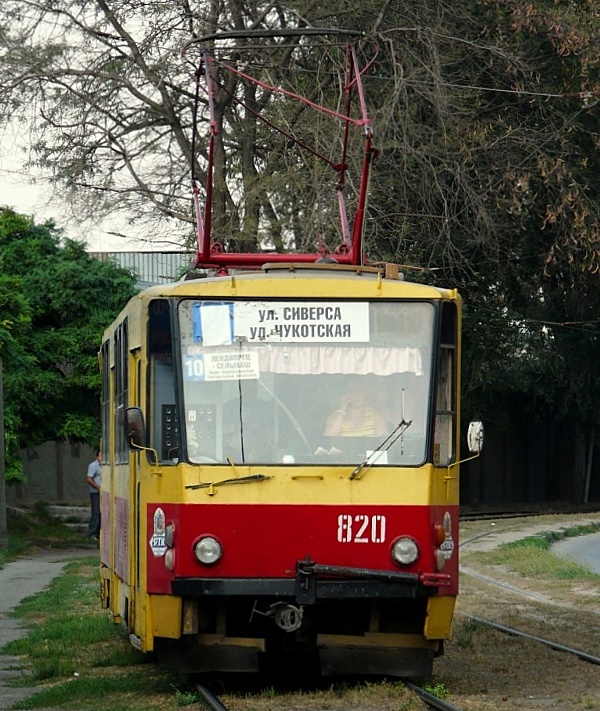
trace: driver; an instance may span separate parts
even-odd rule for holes
[[[386,420],[377,409],[368,404],[366,384],[360,380],[352,380],[345,393],[341,395],[338,407],[327,418],[324,431],[324,436],[373,436],[386,434],[389,430]]]

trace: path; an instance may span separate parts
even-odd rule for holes
[[[6,565],[0,572],[0,649],[10,642],[26,635],[26,630],[22,625],[21,621],[8,615],[23,599],[41,592],[57,577],[62,573],[66,565],[73,560],[87,556],[98,555],[98,549],[69,549],[67,550],[49,550],[41,551],[29,557],[19,559]],[[0,711],[10,709],[14,703],[35,693],[36,689],[11,686],[8,682],[22,677],[26,673],[18,667],[18,658],[0,654]]]

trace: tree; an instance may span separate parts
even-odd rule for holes
[[[558,217],[568,227],[570,212],[559,210],[568,198],[569,170],[560,177],[556,168],[576,143],[580,154],[591,156],[595,123],[589,119],[598,87],[594,51],[598,31],[591,0],[574,7],[567,3],[521,5],[510,0],[475,0],[466,4],[343,0],[332,11],[313,0],[244,4],[234,0],[207,0],[194,8],[185,0],[166,4],[133,0],[56,0],[48,5],[34,0],[6,0],[0,43],[0,104],[5,114],[33,121],[32,162],[52,171],[55,182],[84,205],[90,215],[122,210],[133,220],[163,217],[181,242],[192,233],[190,169],[203,176],[206,142],[202,134],[191,153],[195,66],[181,61],[181,49],[198,37],[212,32],[335,26],[363,31],[380,43],[382,54],[368,86],[381,153],[371,203],[370,246],[374,256],[400,256],[410,263],[449,270],[464,285],[472,280],[482,259],[504,266],[515,239],[505,239],[517,210],[542,208],[548,225]],[[278,112],[289,127],[325,146],[333,144],[332,132],[318,119],[302,123],[307,112],[271,99],[265,91],[229,75],[218,86],[214,110],[220,127],[217,143],[215,219],[218,236],[256,249],[258,226],[267,224],[271,242],[282,246],[290,231],[298,242],[325,214],[322,171],[312,166],[302,178],[300,158],[287,156],[288,141],[270,139],[251,111]],[[286,83],[293,77],[312,99],[338,101],[341,63],[332,50],[323,54],[312,44],[261,38],[242,52],[242,39],[229,40],[231,61],[245,62],[265,80]],[[547,246],[546,258],[571,244],[569,229]],[[535,174],[546,187],[547,201],[530,200],[537,187],[529,178]],[[590,214],[589,196],[581,190],[576,215]],[[200,91],[200,124],[206,127],[207,101]],[[232,97],[245,101],[243,109]]]
[[[216,30],[287,28],[307,25],[299,10],[312,10],[308,2],[287,2],[285,9],[276,3],[245,4],[210,0],[194,11],[186,0],[164,4],[131,0],[57,0],[49,5],[34,0],[7,0],[3,7],[4,21],[0,31],[0,69],[4,80],[0,89],[0,113],[23,121],[32,127],[31,163],[48,171],[64,196],[80,202],[87,214],[100,215],[121,211],[134,220],[164,221],[181,244],[193,234],[192,194],[190,180],[192,164],[200,177],[205,167],[205,140],[199,142],[196,155],[192,155],[192,127],[195,67],[184,64],[179,54],[189,41]],[[217,234],[226,240],[257,247],[256,229],[261,218],[271,226],[271,241],[281,242],[281,233],[293,217],[306,211],[306,202],[320,192],[319,184],[307,196],[306,187],[279,181],[276,191],[256,181],[257,163],[268,170],[286,165],[285,140],[275,149],[258,132],[258,124],[251,111],[271,103],[264,91],[230,78],[217,92],[215,107],[221,130],[217,139],[216,182],[220,188],[214,207]],[[296,55],[281,39],[263,39],[249,61],[266,52],[267,62],[263,72],[273,79],[294,74],[291,64],[304,65],[304,72],[316,70],[310,47]],[[207,97],[200,92],[200,114],[206,119]],[[272,204],[273,195],[285,196],[288,203]],[[246,109],[232,101],[232,95],[243,98]],[[295,210],[293,196],[305,203]],[[320,87],[319,78],[311,87]]]
[[[469,0],[464,3],[400,0],[340,0],[333,9],[311,0],[245,3],[234,0],[206,0],[193,7],[185,0],[164,3],[136,0],[55,0],[48,5],[34,0],[5,0],[0,42],[0,111],[34,121],[32,161],[51,170],[58,184],[94,214],[123,208],[133,220],[167,218],[169,232],[182,242],[193,234],[189,179],[192,168],[201,179],[206,166],[206,141],[202,131],[192,150],[195,63],[180,62],[181,49],[210,32],[309,27],[343,27],[361,31],[380,46],[379,59],[364,81],[380,155],[374,166],[365,242],[371,261],[392,260],[415,268],[414,278],[461,289],[466,303],[465,336],[466,416],[493,412],[495,421],[509,420],[509,403],[503,417],[497,417],[498,396],[527,393],[533,414],[552,412],[558,423],[564,412],[592,437],[598,432],[595,402],[600,396],[595,370],[597,360],[600,252],[599,146],[600,28],[595,0],[530,0]],[[220,129],[216,146],[215,234],[227,247],[253,249],[263,245],[305,247],[322,235],[330,245],[336,241],[332,207],[323,197],[329,179],[321,163],[288,151],[288,140],[271,137],[253,111],[278,120],[325,153],[336,143],[329,123],[218,70],[215,113]],[[339,96],[339,59],[331,46],[323,55],[314,43],[299,45],[263,36],[249,54],[235,38],[230,41],[230,61],[247,61],[266,83],[294,81],[312,98],[329,105]],[[199,126],[206,127],[207,97],[200,91]]]
[[[5,208],[0,210],[0,353],[4,363],[4,387],[7,463],[7,480],[18,478],[20,471],[18,452],[21,447],[37,445],[47,440],[71,439],[97,446],[100,435],[99,404],[100,378],[97,356],[103,331],[135,292],[135,276],[111,263],[95,260],[86,253],[83,245],[71,240],[62,241],[61,232],[50,222],[38,226],[30,219]]]

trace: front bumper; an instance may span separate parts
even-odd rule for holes
[[[371,599],[425,598],[437,594],[439,587],[450,586],[450,575],[375,570],[318,564],[309,559],[298,561],[295,578],[177,578],[171,583],[172,593],[185,598],[228,597],[232,596],[293,598],[299,604],[312,604],[320,600]]]

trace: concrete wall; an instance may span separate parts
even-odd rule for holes
[[[26,483],[6,487],[7,505],[30,504],[39,501],[68,503],[70,504],[89,503],[88,486],[86,482],[87,468],[95,456],[95,450],[86,445],[73,443],[57,442],[47,442],[40,447],[21,450],[21,457]]]

